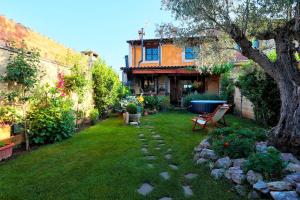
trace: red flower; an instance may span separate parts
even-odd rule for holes
[[[227,142],[224,142],[224,147],[226,148],[230,146],[231,145]]]

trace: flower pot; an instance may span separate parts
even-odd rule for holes
[[[138,114],[129,114],[129,121],[132,122],[139,122],[141,117],[141,113],[136,113]]]
[[[13,148],[15,144],[14,143],[10,143],[3,147],[0,147],[0,161],[4,159],[6,159],[12,156],[12,154]]]
[[[9,125],[3,125],[5,126],[0,126],[0,140],[2,140],[10,138],[11,134],[11,126]]]

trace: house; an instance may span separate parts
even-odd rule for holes
[[[201,74],[196,70],[196,58],[198,55],[197,51],[200,49],[201,43],[200,38],[188,38],[190,45],[183,47],[178,46],[173,39],[151,39],[131,40],[127,41],[129,48],[129,52],[128,56],[125,56],[126,66],[121,68],[122,72],[122,78],[125,85],[129,86],[133,94],[137,95],[141,94],[146,95],[166,95],[170,97],[170,101],[172,105],[180,106],[184,96],[196,91],[200,93],[219,93],[219,76],[209,76]]]

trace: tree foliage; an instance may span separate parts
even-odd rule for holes
[[[105,111],[109,106],[113,105],[118,98],[119,93],[120,83],[117,73],[109,66],[102,60],[97,60],[93,65],[92,73],[93,81],[93,89],[94,93],[93,95],[95,103],[95,107],[96,107],[102,115]]]

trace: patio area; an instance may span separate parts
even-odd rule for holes
[[[190,120],[194,115],[184,112],[166,112],[144,117],[140,127],[124,126],[121,118],[114,116],[83,131],[71,138],[56,144],[44,146],[38,149],[4,162],[0,164],[0,179],[5,181],[0,181],[0,199],[123,199],[158,199],[162,198],[183,199],[187,198],[192,199],[241,199],[231,189],[230,185],[223,181],[216,181],[210,176],[209,169],[203,166],[196,166],[193,162],[193,148],[208,134],[207,130],[203,131],[192,132],[191,128],[192,124]],[[227,115],[227,120],[232,127],[253,127],[257,125],[251,121],[241,119],[231,115]]]

